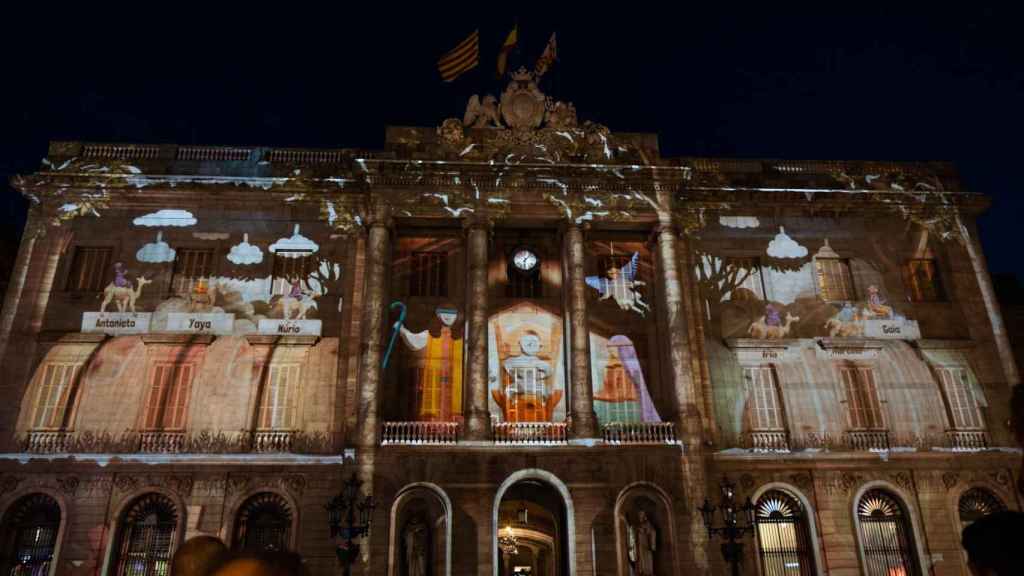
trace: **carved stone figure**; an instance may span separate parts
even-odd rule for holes
[[[483,97],[482,102],[478,95],[474,94],[469,98],[463,120],[463,125],[474,128],[493,127],[501,127],[501,122],[499,116],[498,102],[495,96],[488,94]]]
[[[130,283],[125,276],[126,272],[120,262],[115,264],[115,278],[104,290],[104,299],[100,308],[100,312],[105,312],[107,307],[111,301],[114,301],[120,313],[124,313],[127,307],[134,314],[136,301],[141,294],[142,288],[147,284],[151,283],[151,280],[141,276],[136,279],[136,285],[133,290]]]
[[[657,532],[654,526],[650,522],[645,512],[641,510],[637,514],[637,523],[628,527],[628,556],[635,576],[654,576],[654,558],[657,548]]]
[[[512,75],[513,81],[508,84],[501,97],[500,113],[506,125],[515,130],[527,130],[539,127],[544,120],[545,112],[545,96],[538,88],[532,74],[522,67]]]
[[[412,520],[406,527],[403,536],[403,542],[405,549],[405,554],[407,570],[407,576],[426,576],[427,563],[426,552],[427,547],[426,536],[426,527],[424,523],[417,518]]]

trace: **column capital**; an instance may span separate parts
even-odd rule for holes
[[[489,232],[493,232],[494,222],[494,218],[487,214],[478,214],[470,212],[460,218],[463,230],[468,233],[470,231],[476,229],[484,229]]]

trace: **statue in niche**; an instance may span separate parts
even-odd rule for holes
[[[405,550],[405,555],[407,571],[407,576],[427,576],[427,536],[426,532],[427,528],[420,518],[417,517],[410,521],[407,525],[403,535],[403,542]]]
[[[586,284],[598,291],[601,295],[599,300],[606,300],[612,297],[623,311],[633,311],[638,313],[643,317],[650,308],[648,304],[642,300],[642,296],[637,289],[646,283],[636,279],[639,261],[639,253],[634,252],[629,261],[620,268],[610,267],[606,272],[606,277],[596,276],[589,276],[585,278]]]
[[[114,301],[119,313],[124,313],[127,309],[135,313],[135,304],[141,293],[142,288],[152,281],[142,276],[136,278],[136,285],[133,290],[131,282],[127,278],[127,270],[122,262],[115,262],[114,267],[115,278],[105,288],[103,294],[104,298],[101,304],[100,313],[106,312],[107,305]]]
[[[455,307],[440,306],[434,311],[441,327],[433,332],[429,329],[414,333],[401,324],[400,333],[404,344],[414,353],[413,368],[415,373],[416,393],[415,418],[421,421],[449,422],[461,415],[462,393],[463,338],[453,334],[452,327],[460,315]]]
[[[628,525],[628,556],[634,576],[654,576],[654,557],[657,547],[657,532],[644,511],[637,511],[637,523]]]
[[[506,421],[518,422],[529,421],[549,421],[555,408],[562,396],[562,390],[549,390],[547,382],[552,373],[551,364],[538,356],[541,346],[540,336],[531,329],[522,333],[519,340],[520,354],[506,358],[502,364],[504,375],[504,385],[501,390],[492,390],[492,395],[497,404],[503,409]]]

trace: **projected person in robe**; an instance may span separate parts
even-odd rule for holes
[[[450,307],[440,307],[434,312],[441,325],[435,331],[425,330],[415,333],[402,326],[400,332],[402,340],[410,352],[412,357],[407,365],[412,368],[411,383],[416,386],[413,418],[422,421],[449,422],[461,420],[462,390],[463,341],[461,336],[454,335],[452,327],[458,318],[458,310]]]
[[[661,422],[660,418],[648,391],[641,366],[633,342],[625,335],[614,335],[608,341],[606,347],[607,354],[605,367],[599,381],[595,379],[594,408],[600,423],[604,424],[614,422],[630,423],[641,422]]]

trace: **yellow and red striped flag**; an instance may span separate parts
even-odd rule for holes
[[[500,78],[504,76],[507,68],[508,55],[516,46],[518,42],[518,27],[516,24],[506,37],[506,38],[500,50],[497,60],[497,77]]]
[[[453,49],[442,56],[438,62],[438,69],[444,82],[451,82],[465,72],[479,65],[479,29],[475,31]]]

